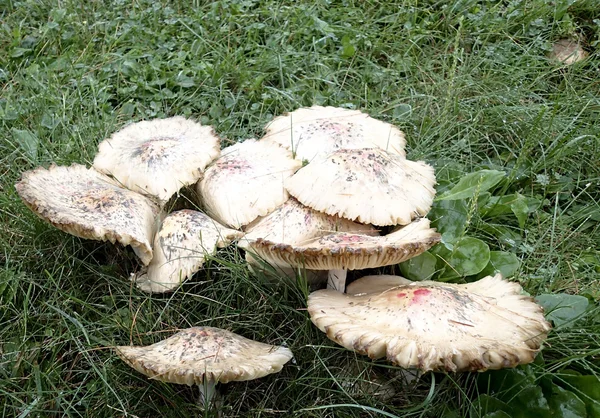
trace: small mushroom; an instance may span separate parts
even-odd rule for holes
[[[423,162],[410,161],[381,149],[345,149],[339,150],[318,161],[314,161],[303,168],[285,182],[285,186],[289,193],[305,205],[322,212],[367,224],[384,226],[391,225],[406,225],[417,217],[426,215],[432,204],[435,193],[434,187],[435,177],[433,168]]]
[[[408,225],[400,228],[385,236],[372,236],[364,233],[338,232],[315,238],[299,245],[275,242],[259,238],[252,245],[254,252],[273,265],[284,266],[296,266],[309,269],[329,271],[328,286],[343,292],[345,287],[346,270],[353,270],[380,267],[399,263],[422,253],[441,240],[440,235],[429,227],[430,221],[424,218],[415,221]]]
[[[201,268],[207,256],[213,255],[217,248],[227,247],[232,241],[243,237],[242,232],[224,227],[203,213],[192,210],[181,210],[170,214],[166,217],[154,239],[154,256],[146,271],[136,277],[136,284],[141,290],[154,293],[171,291]]]
[[[99,144],[99,151],[95,158],[93,166],[96,170],[112,176],[131,190],[153,196],[164,203],[182,187],[196,182],[201,176],[205,167],[220,154],[220,139],[209,126],[203,126],[196,122],[178,116],[170,118],[139,122],[128,125]]]
[[[207,169],[203,178],[197,184],[196,188],[209,215],[223,224],[234,228],[238,228],[251,222],[260,216],[264,216],[285,202],[289,197],[283,186],[283,181],[301,167],[301,162],[293,159],[290,152],[272,143],[247,140],[226,148],[222,150],[222,155]]]
[[[587,58],[589,54],[581,46],[579,42],[569,39],[561,39],[554,44],[550,55],[550,59],[556,62],[567,66],[574,64]]]
[[[120,358],[137,371],[153,379],[175,384],[198,385],[204,401],[208,403],[214,392],[216,383],[227,383],[233,381],[244,381],[256,379],[279,371],[294,356],[288,348],[269,345],[245,338],[226,330],[210,327],[193,327],[181,331],[164,340],[149,346],[117,346],[116,351]]]
[[[348,292],[370,289],[367,293],[344,294],[327,289],[314,292],[308,296],[308,309],[312,322],[332,340],[348,349],[375,359],[384,357],[403,368],[417,368],[422,370],[475,371],[512,367],[533,361],[550,329],[550,325],[544,318],[543,309],[529,297],[522,295],[522,288],[517,284],[503,280],[500,275],[486,277],[477,282],[464,285],[430,282],[414,282],[406,285],[406,279],[398,278],[400,285],[382,290],[378,275],[360,279],[361,284],[349,287]]]
[[[301,160],[311,161],[322,158],[335,151],[342,149],[371,148],[381,148],[404,158],[405,137],[403,132],[391,124],[372,118],[368,115],[359,111],[332,107],[313,106],[309,108],[301,108],[277,118],[270,122],[266,128],[266,133],[262,140],[274,142],[293,152],[295,157]]]
[[[121,187],[113,179],[85,166],[75,164],[69,167],[52,165],[49,169],[39,168],[24,173],[21,180],[15,186],[21,198],[30,209],[42,218],[61,230],[81,238],[122,243],[122,245],[130,245],[143,264],[147,265],[152,258],[151,242],[156,225],[160,222],[161,213],[156,203],[142,195]]]

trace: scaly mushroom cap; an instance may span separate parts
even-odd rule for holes
[[[289,193],[305,205],[322,212],[367,224],[382,225],[405,225],[418,216],[425,216],[431,207],[435,193],[434,187],[435,177],[433,168],[425,163],[410,161],[377,148],[351,150],[345,149],[334,152],[324,159],[310,163],[284,182]]]
[[[160,209],[153,201],[139,194],[123,188],[110,178],[82,165],[75,164],[69,167],[52,166],[48,169],[40,168],[24,173],[21,180],[15,186],[21,198],[30,209],[42,218],[61,230],[82,238],[120,243],[124,245],[131,245],[134,251],[146,266],[152,258],[151,240],[154,234],[155,226],[159,223]]]
[[[361,224],[336,216],[328,215],[305,206],[300,203],[294,198],[290,198],[281,206],[266,216],[258,219],[245,227],[246,234],[241,241],[239,246],[245,249],[251,248],[253,242],[260,238],[266,240],[279,243],[300,245],[311,239],[335,232],[355,232],[365,234],[378,235],[376,230],[370,225]]]
[[[439,241],[441,236],[429,227],[429,219],[420,219],[385,236],[372,236],[364,234],[340,232],[330,234],[310,240],[303,244],[299,245],[277,243],[258,238],[252,246],[255,253],[273,265],[284,266],[298,266],[304,268],[318,270],[343,269],[350,270],[372,268],[400,263],[425,251]]]
[[[153,379],[171,383],[192,385],[206,382],[225,383],[232,381],[244,381],[259,378],[279,371],[293,357],[290,349],[270,345],[251,340],[225,330],[211,327],[193,327],[179,332],[167,339],[152,345],[143,347],[127,346],[116,347],[117,354],[129,365],[139,372]]]
[[[308,309],[312,322],[331,339],[346,348],[375,359],[383,357],[404,368],[418,368],[422,370],[473,371],[511,367],[533,361],[550,329],[550,324],[544,319],[543,310],[529,297],[521,295],[521,287],[517,284],[504,281],[498,274],[467,285],[456,285],[434,282],[416,282],[370,293],[353,295],[329,290],[320,290],[309,295]],[[378,280],[376,276],[362,281]]]
[[[242,237],[243,233],[223,226],[201,212],[190,210],[181,210],[170,214],[166,217],[154,239],[154,256],[146,271],[136,278],[136,284],[143,291],[158,293],[173,290],[182,282],[191,276],[202,267],[206,257],[216,253],[216,248],[222,248],[230,244],[234,240]]]
[[[182,187],[196,182],[201,176],[206,166],[220,154],[220,140],[211,127],[202,125],[182,117],[137,122],[127,126],[99,144],[99,151],[95,158],[93,166],[98,171],[111,175],[126,187],[134,191],[154,196],[164,203]]]
[[[332,107],[313,106],[309,108],[301,108],[276,118],[267,125],[264,140],[272,141],[292,151],[297,159],[311,161],[325,157],[332,152],[341,149],[371,148],[378,147],[405,158],[405,140],[404,133],[391,124],[372,118],[368,115],[359,111]]]
[[[272,143],[247,140],[222,150],[222,155],[206,171],[202,180],[197,183],[197,190],[202,199],[208,214],[222,223],[231,227],[238,228],[251,222],[260,216],[264,216],[285,202],[289,197],[283,186],[284,180],[293,174],[301,166],[301,162],[293,159],[291,153]]]

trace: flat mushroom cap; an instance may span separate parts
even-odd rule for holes
[[[253,249],[255,253],[273,265],[284,266],[299,266],[303,268],[318,270],[344,269],[349,270],[372,268],[399,263],[422,253],[441,240],[440,235],[429,227],[430,221],[424,218],[414,221],[409,225],[398,229],[394,232],[385,236],[371,236],[366,234],[339,232],[326,235],[308,241],[301,245],[296,245],[277,243],[268,240],[258,239],[253,243]]]
[[[423,162],[413,162],[379,149],[374,149],[339,150],[331,154],[327,158],[313,162],[302,168],[285,182],[285,186],[289,193],[305,205],[323,212],[367,224],[382,225],[405,225],[418,216],[425,216],[431,207],[435,193],[434,187],[435,177],[433,168]]]
[[[332,107],[313,106],[309,108],[301,108],[276,118],[267,125],[266,134],[262,139],[274,142],[292,151],[298,159],[311,161],[322,158],[339,149],[373,148],[378,147],[405,158],[404,148],[406,143],[404,133],[391,124],[372,118],[368,115],[359,111]]]
[[[141,290],[154,293],[171,291],[201,268],[207,256],[215,254],[217,247],[222,248],[243,236],[242,232],[224,227],[203,213],[192,210],[181,210],[169,214],[164,220],[154,239],[154,257],[148,267],[147,271],[136,277],[136,284]]]
[[[207,169],[203,178],[197,184],[197,190],[202,199],[208,214],[220,222],[231,227],[238,228],[251,222],[260,216],[264,216],[285,202],[289,197],[283,186],[284,180],[293,174],[301,166],[301,162],[293,159],[290,152],[272,143],[247,140],[222,150],[221,156]]]
[[[171,383],[194,385],[199,385],[205,382],[226,383],[232,381],[244,381],[259,378],[279,371],[294,356],[288,348],[274,346],[251,340],[222,329],[210,327],[195,327],[183,330],[164,340],[149,346],[140,347],[132,346],[124,346],[116,347],[117,354],[129,365],[139,372],[153,379]]]
[[[151,240],[161,215],[159,207],[152,201],[142,195],[121,187],[112,179],[94,170],[77,164],[68,167],[52,165],[49,169],[39,168],[23,173],[22,179],[15,186],[22,199],[29,208],[42,218],[61,230],[81,238],[122,243],[122,245],[131,245],[134,251],[144,264],[148,264],[152,258]]]
[[[418,368],[422,370],[473,371],[511,367],[533,361],[550,329],[550,324],[544,319],[543,310],[529,297],[521,295],[520,285],[506,282],[498,274],[467,285],[453,285],[436,282],[417,282],[377,292],[352,295],[329,290],[320,290],[309,295],[308,309],[312,322],[331,339],[344,347],[375,359],[383,357],[404,368]]]
[[[152,195],[164,203],[182,187],[196,182],[201,176],[206,166],[220,154],[220,140],[210,126],[203,126],[196,122],[178,116],[170,118],[139,122],[128,125],[101,143],[93,165],[96,170],[111,175],[126,187],[137,192]]]

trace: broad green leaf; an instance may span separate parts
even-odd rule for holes
[[[470,411],[470,417],[476,417],[487,416],[497,412],[503,412],[512,415],[512,409],[507,403],[503,402],[496,398],[487,394],[482,394],[475,400],[471,406]]]
[[[490,251],[490,260],[487,266],[477,275],[477,279],[483,278],[483,277],[496,274],[499,271],[505,278],[513,276],[519,268],[520,262],[516,255],[513,253],[502,251]]]
[[[503,411],[496,411],[487,414],[482,417],[483,418],[512,418],[512,415],[509,414]]]
[[[519,248],[523,241],[519,228],[512,228],[498,224],[482,223],[484,224],[479,225],[479,228],[498,240],[502,244],[507,246],[511,248]]]
[[[467,199],[472,197],[479,193],[489,190],[501,181],[505,174],[504,172],[495,170],[480,170],[480,171],[466,175],[451,189],[440,196],[437,200],[450,200]]]
[[[528,216],[529,212],[529,207],[526,201],[524,196],[517,194],[518,198],[515,201],[511,203],[510,207],[512,211],[516,217],[518,221],[520,228],[524,228],[526,220]]]
[[[34,134],[27,130],[23,130],[12,128],[13,137],[16,142],[30,162],[37,162],[38,155],[39,139]]]
[[[479,239],[471,237],[466,237],[456,243],[448,259],[446,260],[449,265],[446,269],[446,271],[442,276],[446,278],[450,278],[458,276],[468,276],[476,274],[482,271],[490,261],[490,251],[488,245]]]
[[[536,301],[542,305],[546,313],[546,320],[553,321],[556,327],[568,327],[572,326],[573,322],[585,312],[589,304],[588,299],[582,296],[565,294],[543,294],[536,297]]]
[[[342,46],[342,50],[341,55],[346,58],[350,58],[354,56],[356,51],[356,47],[352,44],[348,35],[344,35],[341,41]]]
[[[562,418],[579,418],[587,416],[586,407],[585,403],[574,393],[554,384],[552,386],[552,393],[548,394],[546,397],[548,401],[553,417]]]
[[[425,252],[400,264],[400,269],[403,276],[410,280],[417,281],[427,280],[431,278],[435,272],[437,259],[434,255],[428,252]]]
[[[546,398],[545,398],[541,387],[536,385],[531,385],[520,390],[516,397],[511,400],[510,404],[513,408],[514,413],[513,417],[518,418],[549,418],[553,416],[550,410],[550,407]]]
[[[588,418],[600,418],[600,379],[592,375],[579,376],[575,375],[561,375],[556,377],[556,381],[561,384],[564,388],[575,393],[585,404]]]
[[[435,201],[427,217],[432,220],[432,227],[436,228],[438,233],[442,234],[442,240],[445,244],[462,236],[465,230],[468,211],[467,201],[463,200],[450,200],[446,201]]]

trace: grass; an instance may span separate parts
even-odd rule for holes
[[[0,415],[5,416],[210,416],[197,405],[197,389],[149,381],[122,363],[108,347],[119,344],[156,342],[179,328],[195,325],[219,326],[272,344],[287,344],[296,357],[280,374],[249,383],[235,383],[222,387],[224,416],[456,416],[484,416],[483,399],[518,405],[518,416],[548,416],[543,406],[567,397],[555,387],[569,388],[570,372],[599,379],[600,314],[595,304],[600,296],[600,137],[600,61],[595,51],[600,39],[600,14],[595,1],[481,0],[380,2],[376,1],[289,2],[263,1],[24,1],[4,0],[0,6],[0,249]],[[372,116],[394,123],[407,133],[410,159],[423,159],[436,166],[440,189],[451,187],[463,174],[487,168],[506,172],[506,179],[493,191],[494,197],[519,193],[540,203],[538,208],[527,213],[523,227],[510,213],[486,218],[483,200],[465,200],[470,216],[464,233],[482,240],[493,250],[513,253],[520,262],[514,276],[531,294],[579,295],[591,302],[582,317],[556,327],[537,362],[516,371],[458,375],[430,374],[410,383],[400,370],[384,362],[373,362],[336,346],[311,324],[305,311],[307,285],[249,274],[235,249],[224,250],[190,281],[173,294],[149,296],[134,289],[127,276],[140,267],[130,249],[71,237],[42,222],[22,204],[13,187],[23,171],[52,164],[91,163],[98,143],[129,121],[183,114],[214,126],[226,144],[261,135],[263,126],[276,115],[314,103],[367,110]],[[554,40],[578,36],[591,53],[589,60],[567,68],[551,64],[546,57]],[[588,417],[596,416],[593,392],[575,391]]]

